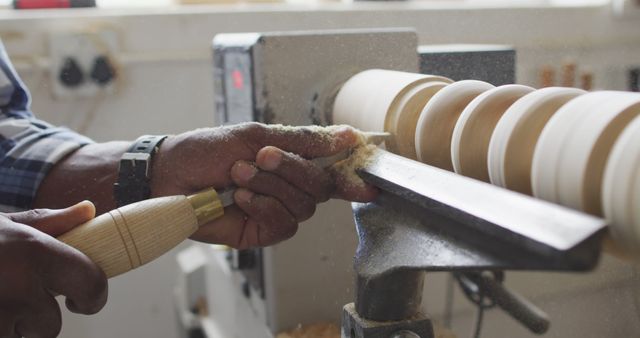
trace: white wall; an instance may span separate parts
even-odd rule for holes
[[[367,27],[408,26],[418,30],[421,43],[502,43],[515,45],[518,49],[518,77],[521,83],[536,85],[536,68],[543,63],[557,64],[569,56],[579,60],[580,66],[592,69],[596,75],[596,86],[601,88],[624,89],[624,69],[631,64],[640,65],[640,21],[631,19],[621,20],[614,17],[606,6],[578,8],[564,7],[472,9],[464,4],[395,3],[391,4],[331,4],[307,6],[269,5],[250,5],[156,9],[151,13],[140,10],[85,10],[52,12],[40,11],[17,13],[6,11],[0,13],[0,34],[34,96],[33,110],[43,119],[77,128],[89,121],[86,133],[97,140],[132,139],[143,133],[176,133],[194,128],[214,125],[210,47],[211,38],[218,32],[232,32]],[[175,337],[171,297],[175,265],[172,252],[147,267],[110,281],[110,301],[102,313],[88,318],[65,314],[63,337],[75,338],[140,337]],[[47,68],[47,32],[58,30],[92,27],[103,24],[114,26],[121,32],[121,49],[118,55],[122,63],[126,80],[118,93],[103,99],[87,99],[70,102],[57,101],[51,96]]]

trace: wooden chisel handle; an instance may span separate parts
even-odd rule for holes
[[[85,223],[62,235],[58,239],[84,253],[103,269],[108,278],[116,276],[138,267],[155,259],[173,248],[193,234],[200,225],[220,217],[224,214],[224,208],[214,189],[209,190],[188,197],[183,195],[163,197],[146,200],[135,203],[113,210]]]

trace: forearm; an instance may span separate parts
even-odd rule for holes
[[[116,207],[113,195],[113,185],[117,179],[119,161],[122,155],[130,145],[130,142],[112,142],[91,144],[81,147],[60,161],[50,170],[38,189],[34,205],[35,208],[65,208],[83,200],[90,200],[96,205],[98,215]]]

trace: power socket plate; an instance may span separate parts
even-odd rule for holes
[[[76,31],[63,31],[51,33],[49,39],[50,65],[50,78],[53,95],[56,99],[69,99],[94,97],[100,94],[111,94],[114,90],[114,81],[106,85],[102,86],[91,79],[90,75],[96,58],[100,56],[105,56],[110,57],[110,62],[115,62],[111,56],[115,55],[118,45],[118,38],[116,32],[111,30],[93,31],[87,31],[80,30]],[[73,58],[82,70],[84,80],[80,85],[72,87],[67,86],[60,81],[59,76],[66,59],[70,57]]]

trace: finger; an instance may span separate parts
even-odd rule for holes
[[[63,209],[35,209],[17,213],[8,214],[9,218],[15,222],[31,226],[54,237],[56,237],[65,233],[77,226],[86,222],[95,217],[95,207],[91,201],[84,201],[70,207]]]
[[[58,304],[52,296],[43,291],[43,295],[38,298],[38,304],[32,304],[31,310],[22,318],[16,323],[15,329],[16,333],[25,338],[42,338],[57,337],[61,330],[62,325],[61,320],[61,313]]]
[[[249,247],[240,248],[244,226],[248,217],[238,206],[235,204],[225,208],[223,217],[219,218],[214,221],[201,226],[198,229],[190,238],[197,241],[215,244],[223,244],[234,248],[241,249],[247,248]]]
[[[306,160],[301,157],[291,153],[285,152],[273,146],[268,146],[261,149],[256,156],[256,164],[262,169],[276,174],[292,184],[315,198],[316,202],[323,202],[328,200],[335,190],[335,184],[330,174],[310,161]]]
[[[331,155],[354,146],[360,141],[360,135],[355,128],[347,126],[341,126],[319,127],[315,126],[297,127],[292,127],[277,125],[267,125],[256,123],[243,124],[239,129],[245,133],[244,138],[248,140],[255,152],[264,147],[270,145],[299,155],[306,158],[312,158]]]
[[[49,237],[42,236],[34,245],[33,251],[36,262],[40,270],[42,281],[46,289],[58,294],[65,295],[67,308],[73,312],[85,314],[93,314],[99,311],[106,303],[107,295],[107,281],[103,271],[84,254],[68,245]]]
[[[297,232],[298,225],[295,219],[281,203],[275,198],[256,194],[246,189],[240,188],[235,192],[234,197],[236,204],[250,217],[246,220],[240,243],[240,247],[266,246],[274,244],[291,237]]]
[[[377,196],[379,192],[377,188],[365,182],[354,172],[348,174],[341,170],[332,167],[330,171],[336,183],[335,197],[336,197],[350,201],[359,202],[369,202],[374,200]]]
[[[237,161],[231,169],[231,175],[232,179],[237,186],[245,188],[262,195],[271,196],[280,201],[295,218],[299,222],[303,221],[311,217],[315,211],[316,204],[314,198],[301,190],[296,188],[280,177],[274,174],[267,172],[258,170],[253,164],[243,161]]]

